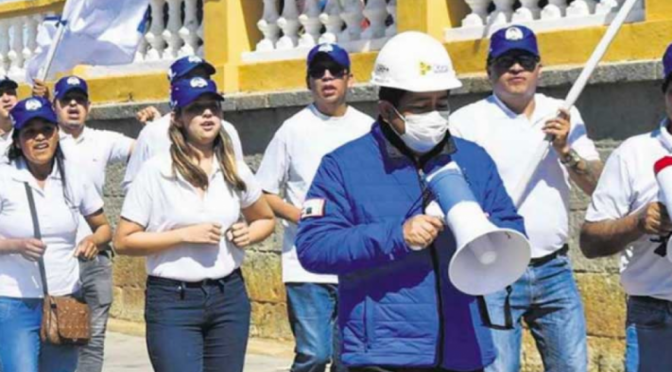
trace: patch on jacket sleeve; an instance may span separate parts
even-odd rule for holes
[[[302,208],[301,219],[310,218],[319,218],[324,216],[326,200],[324,199],[310,199],[305,201]]]

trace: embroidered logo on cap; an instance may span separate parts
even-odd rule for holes
[[[203,62],[202,58],[201,58],[197,56],[190,56],[188,59],[189,62],[192,63],[201,63]]]
[[[513,41],[515,41],[523,39],[524,37],[523,31],[520,28],[516,27],[512,27],[506,30],[505,36],[506,40]]]
[[[330,44],[324,44],[320,46],[318,50],[320,52],[329,53],[333,51],[334,49],[332,45]]]
[[[38,110],[43,107],[42,103],[38,100],[34,99],[30,99],[25,103],[25,107],[27,111],[34,111]]]
[[[70,77],[69,79],[68,77],[67,84],[70,85],[80,85],[81,83],[80,79],[76,77]]]
[[[191,80],[190,84],[192,88],[203,88],[208,86],[208,84],[206,80],[202,78],[198,77]]]
[[[301,219],[310,218],[318,218],[324,216],[326,200],[324,199],[308,199],[303,204],[301,215]]]

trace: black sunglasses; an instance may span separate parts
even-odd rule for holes
[[[190,115],[194,116],[203,114],[206,110],[210,110],[211,113],[216,115],[217,113],[222,111],[222,107],[220,101],[213,101],[209,102],[195,102],[188,105],[184,108],[184,112]]]
[[[529,71],[533,71],[537,66],[540,60],[539,57],[529,54],[519,54],[515,55],[505,55],[495,59],[492,63],[497,69],[502,70],[508,70],[516,64],[519,64],[524,70]]]
[[[313,66],[308,72],[309,76],[314,79],[320,79],[324,77],[326,71],[330,71],[329,72],[331,76],[337,79],[342,79],[347,75],[348,71],[342,67],[338,66]]]

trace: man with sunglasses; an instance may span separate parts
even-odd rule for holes
[[[15,106],[18,101],[17,92],[18,84],[6,76],[0,77],[0,159],[6,159],[6,154],[7,148],[12,144],[12,134],[13,126],[9,114],[10,110]]]
[[[136,118],[142,123],[150,123],[142,129],[137,139],[136,148],[128,162],[122,185],[125,194],[144,163],[155,155],[168,152],[171,144],[168,134],[171,114],[167,113],[163,116],[153,105],[137,112]],[[169,68],[168,77],[171,85],[179,81],[200,77],[208,80],[215,72],[215,68],[205,60],[197,56],[186,56],[176,60]],[[230,137],[237,158],[243,160],[242,148],[238,132],[232,124],[226,121],[222,121],[222,128]]]
[[[313,96],[314,102],[283,123],[266,150],[257,175],[271,207],[276,215],[282,219],[285,227],[282,258],[282,274],[287,294],[289,322],[296,340],[295,357],[291,372],[313,372],[324,371],[331,358],[332,372],[345,370],[338,357],[337,306],[337,280],[336,276],[311,274],[303,268],[297,258],[294,242],[303,202],[323,156],[337,148],[369,132],[374,119],[349,106],[346,101],[348,89],[352,86],[354,79],[350,70],[350,60],[347,52],[336,44],[321,44],[314,47],[308,54],[306,83]]]
[[[532,245],[532,260],[525,274],[513,285],[510,297],[503,291],[487,297],[488,307],[493,324],[504,325],[505,304],[510,301],[513,312],[513,329],[493,330],[493,336],[499,355],[495,363],[486,370],[492,372],[512,372],[520,370],[522,319],[529,325],[547,371],[587,371],[586,328],[582,304],[567,254],[568,249],[570,180],[589,196],[594,190],[603,165],[592,141],[587,137],[585,125],[577,109],[561,110],[562,102],[536,92],[541,69],[540,57],[535,34],[524,26],[510,26],[492,34],[486,71],[493,87],[493,95],[459,110],[451,118],[451,131],[456,135],[475,142],[485,148],[493,158],[508,191],[512,191],[521,179],[532,154],[547,134],[553,136],[552,150],[539,167],[519,209],[525,220],[525,227]]]

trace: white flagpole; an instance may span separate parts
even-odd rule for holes
[[[576,81],[573,85],[565,99],[563,107],[568,110],[573,106],[584,89],[589,79],[610,45],[637,1],[641,0],[626,0],[610,25]],[[520,181],[512,192],[511,198],[518,209],[521,206],[527,189],[541,162],[549,152],[551,145],[552,139],[548,135],[538,147],[530,160]]]
[[[57,31],[46,58],[44,66],[39,70],[37,78],[42,81],[45,81],[47,77],[57,50],[66,29],[66,26],[61,19],[58,23]]]

